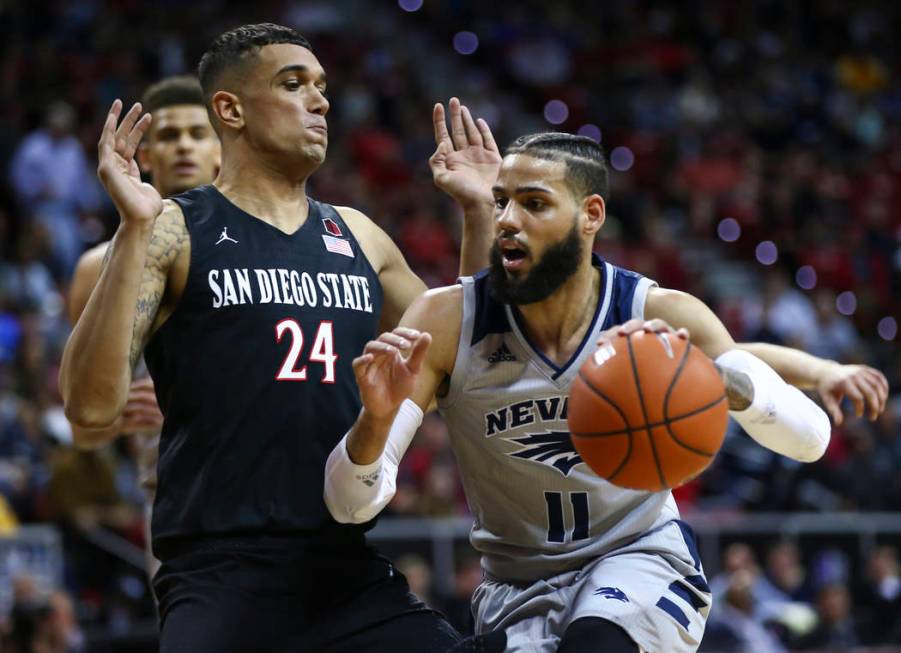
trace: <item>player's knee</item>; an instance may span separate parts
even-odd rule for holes
[[[558,653],[639,653],[639,647],[621,627],[608,620],[597,617],[586,617],[574,621],[565,631]]]

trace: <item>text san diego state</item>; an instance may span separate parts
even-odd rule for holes
[[[314,307],[318,305],[372,313],[369,282],[365,276],[321,272],[314,274],[281,268],[257,269],[211,269],[208,274],[208,282],[212,295],[212,307],[217,308],[245,304],[263,304],[272,303]]]

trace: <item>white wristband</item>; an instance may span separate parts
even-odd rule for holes
[[[730,350],[718,357],[715,362],[721,367],[746,374],[752,383],[754,395],[751,406],[741,411],[729,411],[731,415],[750,436],[768,449],[802,462],[813,462],[824,454],[830,440],[831,426],[825,412],[799,390],[788,384],[766,363],[748,352],[741,350]]]
[[[362,523],[373,519],[388,503],[396,492],[396,477],[399,463],[421,423],[423,416],[422,410],[412,401],[404,400],[392,424],[383,454],[375,461],[366,465],[357,465],[349,457],[346,446],[347,433],[328,456],[325,472],[324,500],[333,518],[340,523]]]

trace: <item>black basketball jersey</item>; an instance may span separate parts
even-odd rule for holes
[[[184,293],[174,312],[147,344],[146,358],[165,419],[160,442],[159,485],[153,510],[152,529],[155,551],[182,538],[253,533],[303,533],[326,528],[360,537],[360,527],[336,525],[322,500],[326,457],[356,420],[361,404],[350,363],[377,332],[383,293],[376,274],[346,224],[332,206],[309,200],[309,219],[290,236],[233,205],[211,184],[173,198],[183,211],[191,243],[190,267]]]

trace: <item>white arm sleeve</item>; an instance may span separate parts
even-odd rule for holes
[[[419,406],[408,399],[401,406],[390,430],[382,457],[367,465],[356,465],[349,457],[346,447],[347,434],[329,454],[325,470],[324,500],[333,518],[340,523],[364,523],[374,518],[387,504],[395,494],[398,465],[422,421],[423,413]]]
[[[802,462],[812,462],[823,456],[830,441],[831,425],[825,412],[799,390],[788,384],[766,363],[748,352],[740,350],[730,350],[718,357],[715,361],[719,366],[747,374],[753,386],[754,394],[751,406],[741,411],[729,411],[731,415],[753,439],[770,450]]]

